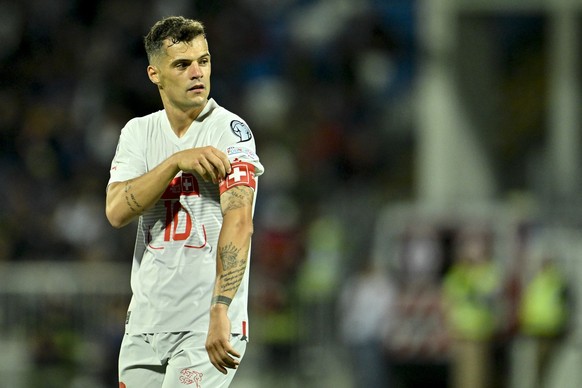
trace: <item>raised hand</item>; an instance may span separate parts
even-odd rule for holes
[[[177,165],[180,170],[184,171],[197,173],[200,176],[206,181],[211,181],[215,183],[224,178],[231,168],[230,163],[227,157],[223,152],[212,146],[206,146],[204,147],[187,149],[179,152],[174,155],[177,159]]]

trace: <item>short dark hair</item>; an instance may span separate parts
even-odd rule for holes
[[[180,16],[170,16],[162,19],[155,23],[151,28],[149,32],[144,38],[144,46],[150,63],[152,63],[153,59],[161,54],[164,40],[170,39],[173,44],[183,42],[188,42],[200,35],[206,36],[204,27],[202,22]]]

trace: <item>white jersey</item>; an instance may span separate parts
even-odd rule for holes
[[[216,272],[216,253],[219,234],[222,224],[218,185],[211,182],[206,182],[195,174],[179,172],[158,202],[139,217],[137,235],[133,259],[131,278],[132,297],[128,311],[126,332],[131,334],[188,331],[207,331],[209,323],[209,312]],[[243,179],[254,170],[255,178],[262,174],[263,168],[255,152],[255,143],[251,131],[241,118],[218,105],[213,99],[209,99],[207,105],[183,136],[179,137],[174,133],[164,110],[130,120],[122,130],[116,152],[112,162],[109,184],[139,177],[152,169],[176,152],[194,147],[213,146],[226,153],[231,162],[241,162],[249,168],[245,171],[237,170],[230,175],[234,180]],[[232,327],[232,332],[247,335],[247,310],[249,265],[228,312]]]

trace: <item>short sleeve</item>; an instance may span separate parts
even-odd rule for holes
[[[258,177],[263,174],[264,168],[257,154],[253,135],[247,124],[242,120],[236,117],[227,122],[228,127],[222,137],[219,148],[225,152],[231,164],[231,173],[227,175],[220,185],[220,192],[222,193],[234,186],[243,185],[256,189],[256,182]]]
[[[116,182],[124,181],[130,179],[140,176],[147,172],[146,167],[145,157],[140,147],[142,143],[138,137],[135,125],[131,121],[122,129],[114,157],[111,164],[109,184]]]

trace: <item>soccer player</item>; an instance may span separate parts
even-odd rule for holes
[[[167,388],[188,386],[213,388],[228,387],[244,354],[248,337],[247,299],[248,295],[248,265],[253,227],[252,220],[258,177],[264,170],[256,153],[253,135],[245,122],[210,98],[211,55],[203,26],[200,22],[173,15],[154,23],[144,41],[149,62],[147,76],[158,88],[164,109],[129,121],[122,130],[111,166],[106,198],[106,215],[112,225],[118,229],[137,219],[137,234],[131,274],[132,297],[127,313],[126,328],[119,355],[119,386],[130,388],[162,387]]]

